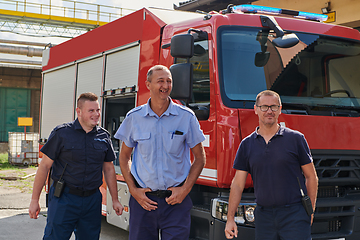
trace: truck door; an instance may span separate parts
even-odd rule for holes
[[[133,96],[128,96],[112,98],[104,98],[104,114],[103,112],[104,119],[104,128],[109,132],[116,155],[116,159],[114,163],[116,173],[121,173],[119,163],[119,155],[121,144],[120,140],[114,138],[115,133],[124,119],[128,111],[135,107],[135,95],[131,95]]]

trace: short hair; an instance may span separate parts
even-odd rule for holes
[[[277,99],[278,97],[279,105],[283,105],[281,103],[281,99],[278,93],[275,92],[271,90],[265,90],[261,92],[257,95],[255,105],[259,105],[258,104],[260,97],[264,95],[265,96],[275,96]]]
[[[85,92],[87,93],[82,93],[77,99],[77,107],[81,108],[82,107],[82,103],[87,100],[90,101],[96,101],[98,100],[98,96],[95,94],[91,92]]]
[[[148,70],[147,75],[147,81],[150,82],[151,82],[151,78],[154,71],[161,70],[169,71],[170,72],[168,68],[166,66],[160,65],[156,65],[152,67]]]

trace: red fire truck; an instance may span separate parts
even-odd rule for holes
[[[100,96],[102,111],[101,125],[113,136],[129,110],[146,102],[149,96],[145,83],[147,70],[156,63],[171,67],[174,86],[171,98],[191,108],[195,112],[206,138],[203,144],[206,151],[207,163],[190,195],[193,201],[191,239],[225,239],[224,230],[227,214],[229,188],[235,172],[232,168],[234,158],[241,140],[256,129],[259,121],[253,110],[255,97],[261,90],[272,89],[281,95],[283,107],[279,120],[281,125],[303,132],[310,146],[319,180],[318,200],[312,231],[312,239],[339,239],[360,240],[360,38],[360,33],[355,29],[323,23],[323,15],[249,5],[238,5],[221,11],[202,14],[149,8],[142,9],[61,44],[44,50],[40,130],[40,142],[45,142],[54,126],[76,119],[75,106],[76,98],[83,92],[93,92]],[[249,176],[236,218],[240,238],[253,240],[256,221],[253,213],[256,206],[251,178]],[[122,216],[116,216],[111,207],[105,184],[101,189],[103,196],[103,212],[109,223],[128,229],[129,210],[128,206],[129,192],[122,178],[118,161],[114,161],[117,170],[119,197],[126,210]],[[114,151],[119,152],[121,143],[113,138]]]

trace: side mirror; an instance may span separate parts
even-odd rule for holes
[[[191,58],[194,54],[194,37],[190,34],[179,34],[181,35],[176,35],[171,38],[171,48],[170,53],[172,57],[177,58]]]
[[[192,98],[193,70],[193,65],[190,63],[181,63],[179,64],[175,64],[170,67],[170,71],[172,75],[173,83],[172,91],[170,95],[171,98],[181,100],[189,100]]]
[[[257,52],[255,56],[255,66],[260,67],[264,67],[267,63],[270,57],[270,52]]]
[[[281,37],[276,38],[272,40],[272,43],[276,46],[280,48],[287,48],[295,46],[299,41],[298,37],[295,34],[291,33],[293,34],[288,34]]]
[[[277,22],[273,16],[260,16],[261,22],[263,26],[263,27],[267,27],[275,31],[276,35],[276,37],[272,42],[274,45],[280,48],[287,48],[295,46],[299,41],[298,37],[294,33],[285,35],[283,29],[279,26]]]

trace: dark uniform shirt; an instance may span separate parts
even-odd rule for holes
[[[281,126],[279,130],[267,144],[262,136],[255,131],[243,140],[240,145],[234,163],[234,169],[246,171],[250,173],[253,179],[256,199],[258,205],[268,207],[281,206],[301,202],[301,197],[300,188],[297,179],[298,177],[302,188],[306,194],[305,180],[302,171],[301,166],[313,162],[312,157],[307,143],[304,137],[300,132]]]
[[[86,133],[82,128],[77,118],[75,121],[57,126],[52,131],[46,144],[41,149],[41,151],[54,161],[52,168],[52,172],[51,176],[53,180],[58,181],[67,162],[67,164],[63,177],[63,179],[68,187],[86,191],[96,189],[102,185],[102,170],[104,161],[109,162],[114,161],[116,157],[107,131],[101,127],[97,126],[90,132]]]

